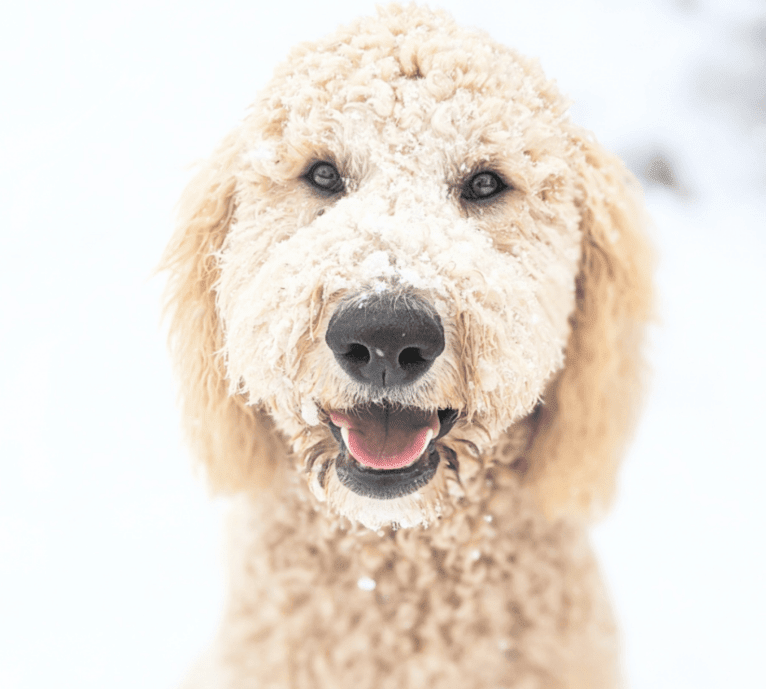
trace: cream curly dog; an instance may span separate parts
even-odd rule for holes
[[[567,119],[565,102],[535,64],[476,31],[459,29],[447,15],[422,8],[390,6],[319,42],[298,47],[187,191],[164,265],[171,273],[168,304],[188,435],[215,489],[237,494],[231,514],[229,600],[215,643],[189,676],[188,687],[275,689],[419,689],[602,688],[619,684],[615,627],[587,543],[586,520],[608,504],[620,452],[633,421],[639,390],[641,332],[649,314],[649,266],[639,193],[624,166]]]

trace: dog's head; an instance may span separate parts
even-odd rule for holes
[[[420,8],[389,7],[319,43],[299,47],[184,195],[179,228],[167,252],[173,346],[181,375],[188,428],[214,483],[229,490],[253,485],[286,456],[288,445],[306,471],[314,494],[338,511],[373,528],[389,523],[414,526],[437,518],[461,472],[454,442],[462,441],[481,454],[497,444],[504,433],[534,412],[534,427],[526,449],[527,482],[550,515],[564,509],[584,512],[609,495],[618,450],[631,421],[637,389],[638,340],[649,302],[646,249],[640,234],[641,213],[627,172],[566,118],[566,104],[536,66],[480,33],[460,29],[445,15]]]

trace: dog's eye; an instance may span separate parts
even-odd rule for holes
[[[496,173],[485,171],[477,174],[472,177],[464,184],[461,195],[463,199],[474,201],[489,199],[499,194],[508,187]]]
[[[318,162],[312,166],[305,176],[308,182],[320,191],[331,194],[335,194],[343,191],[344,187],[343,180],[340,174],[332,164],[325,162]]]

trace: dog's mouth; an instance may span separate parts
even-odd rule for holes
[[[372,404],[351,410],[329,412],[329,426],[340,447],[340,453],[335,462],[336,472],[341,483],[350,490],[362,496],[378,499],[391,499],[413,493],[429,482],[436,472],[440,459],[435,442],[447,434],[458,419],[458,412],[452,409],[430,410],[408,407],[395,407],[383,404]]]

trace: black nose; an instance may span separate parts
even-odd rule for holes
[[[444,331],[437,313],[422,299],[410,296],[392,296],[383,294],[369,297],[363,301],[352,302],[339,308],[331,318],[325,339],[341,367],[356,381],[379,387],[394,387],[414,382],[424,374],[444,349]]]

